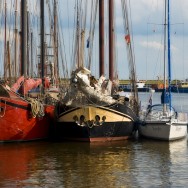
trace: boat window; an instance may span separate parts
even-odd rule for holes
[[[82,114],[80,117],[80,122],[84,122],[85,118],[84,114],[83,116]]]
[[[100,117],[101,116],[97,115],[96,114],[95,119],[97,122],[100,121]]]
[[[106,116],[103,116],[102,119],[104,122],[106,120]]]
[[[78,116],[75,115],[73,118],[74,121],[78,121]]]

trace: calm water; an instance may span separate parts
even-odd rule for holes
[[[187,187],[188,179],[188,151],[187,138],[181,140],[168,143],[169,142],[155,141],[143,139],[136,136],[134,139],[126,141],[96,144],[69,142],[54,142],[54,143],[46,141],[22,143],[18,143],[0,144],[0,187],[36,187],[34,188],[43,187],[83,188],[98,187],[96,188],[105,187],[116,188],[123,187],[127,188],[138,187]],[[176,108],[183,109],[183,108],[180,104],[182,100],[185,108],[187,105],[187,112],[188,110],[188,94],[181,94],[181,99],[177,95],[173,95]],[[160,94],[154,94],[153,98],[153,102],[158,100]],[[140,94],[140,98],[147,101],[148,97],[144,94]],[[141,105],[145,105],[143,101]]]

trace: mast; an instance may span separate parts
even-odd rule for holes
[[[11,70],[11,66],[10,53],[10,45],[8,40],[7,43],[7,60],[9,75],[9,77],[10,81],[9,79],[10,83],[12,83],[12,79]]]
[[[164,89],[166,92],[166,28],[167,24],[166,9],[166,5],[167,7],[166,2],[168,1],[165,0],[165,16],[164,31]]]
[[[170,27],[168,26],[170,26],[169,21],[169,0],[165,0],[165,15],[164,32],[164,87],[161,97],[161,101],[163,105],[163,110],[164,116],[167,109],[167,104],[168,102],[171,108],[170,93],[170,75],[171,77],[170,68],[170,62],[171,64],[170,59],[170,30],[169,32]],[[166,77],[167,79],[166,72],[166,50],[168,50],[168,83],[169,91],[169,95],[167,95],[167,90]],[[167,40],[167,36],[168,38],[168,49],[166,48]]]
[[[80,45],[80,41],[79,43],[80,39],[79,40],[80,32],[80,22],[79,15],[80,17],[79,12],[78,1],[77,3],[77,13],[76,28],[77,28],[76,33],[76,48],[77,54],[76,52],[77,58],[77,67],[78,67],[82,66],[80,64],[80,49],[79,51]]]
[[[31,30],[31,77],[33,77],[33,32]]]
[[[41,11],[41,58],[40,56],[41,64],[41,72],[42,86],[43,86],[42,89],[43,94],[44,92],[44,71],[45,57],[44,58],[45,54],[45,50],[44,35],[44,0],[41,0],[41,7],[40,5]]]
[[[57,40],[57,0],[54,0],[54,47],[55,51],[54,56],[54,66],[55,80],[57,80],[58,76],[58,71],[57,67],[58,61],[57,55],[58,57],[57,50],[57,45],[58,47],[57,43],[58,45]]]
[[[17,72],[17,47],[18,43],[17,45],[18,35],[17,20],[17,11],[18,13],[17,6],[17,0],[16,0],[15,7],[15,46],[13,47],[15,47],[14,51],[15,49],[14,56],[15,54],[14,59],[14,72],[15,80],[16,82]]]
[[[170,7],[169,2],[170,4],[169,0],[168,1],[168,8],[167,6],[168,10],[168,84],[169,98],[169,104],[171,110],[171,52],[170,45],[171,47],[170,42]]]
[[[4,79],[6,79],[6,69],[7,55],[7,49],[6,45],[7,41],[6,42],[7,38],[6,40],[6,35],[7,29],[6,28],[7,14],[7,5],[6,0],[5,1],[5,27],[4,38],[5,36],[4,40],[5,38],[4,43]]]
[[[109,0],[109,78],[112,82],[114,78],[114,0]]]
[[[26,66],[27,58],[27,26],[26,28],[27,24],[27,0],[21,0],[21,14],[22,26],[21,24],[22,32],[22,38],[21,53],[22,51],[21,56],[21,75],[24,75],[26,78],[27,72],[26,73],[27,68]]]
[[[29,11],[27,11],[27,66],[28,64],[27,69],[27,75],[31,76],[30,75],[30,65],[29,52],[29,32],[30,34],[29,29]]]
[[[99,76],[104,75],[104,0],[99,0]]]

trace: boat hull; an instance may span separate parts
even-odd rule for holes
[[[140,92],[148,92],[152,89],[148,87],[144,87],[142,88],[137,88],[137,91]],[[123,91],[126,92],[132,92],[132,89],[126,88],[124,88]]]
[[[57,117],[57,121],[55,127],[55,138],[59,140],[65,140],[63,139],[92,142],[103,141],[125,140],[131,137],[135,129],[135,117],[133,113],[129,108],[124,105],[115,105],[106,107],[98,106],[92,106],[88,105],[88,106],[67,109],[59,114],[58,111],[58,106],[56,109]],[[81,116],[84,117],[84,121],[80,122]],[[76,121],[75,119],[76,116]]]
[[[31,108],[30,104],[26,101],[20,98],[14,99],[6,97],[1,97],[0,100],[0,142],[4,142],[23,141],[27,141],[43,139],[47,138],[49,134],[49,126],[53,119],[53,115],[54,107],[52,106],[45,106],[45,114],[43,117],[37,118],[39,117],[33,118],[31,115]]]
[[[172,92],[179,93],[188,93],[188,87],[183,88],[173,87],[171,89]]]
[[[139,125],[138,130],[140,135],[144,137],[149,138],[160,140],[166,140],[168,141],[181,139],[185,137],[186,137],[187,133],[187,123],[177,123],[163,122],[159,122],[155,121],[157,122],[146,122],[143,124]]]

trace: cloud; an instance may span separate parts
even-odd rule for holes
[[[163,45],[160,43],[156,41],[152,41],[148,42],[147,41],[144,41],[140,42],[140,45],[144,47],[156,49],[161,49],[162,50],[163,49]]]
[[[159,42],[155,41],[148,41],[150,42],[145,41],[141,41],[140,44],[142,47],[148,48],[152,48],[158,50],[163,50],[164,49],[164,45]],[[176,51],[177,49],[175,46],[171,45],[171,50]]]

